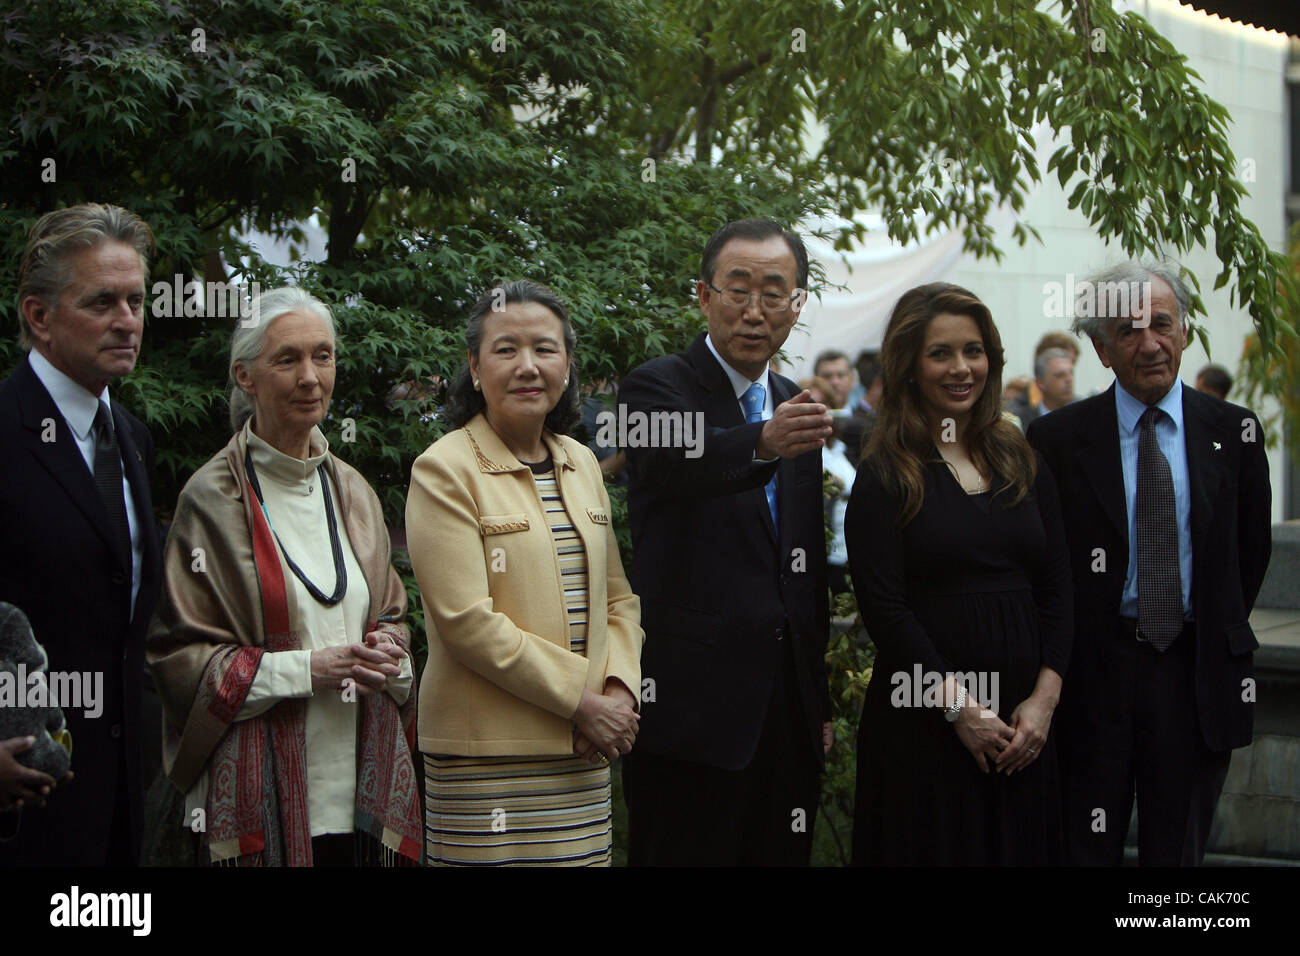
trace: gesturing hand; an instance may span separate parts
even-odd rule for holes
[[[831,435],[832,418],[826,406],[812,401],[810,391],[805,389],[792,398],[776,407],[772,418],[765,423],[755,449],[757,457],[764,459],[793,457],[823,447],[826,439]]]
[[[600,694],[584,689],[578,708],[572,717],[580,733],[575,740],[575,752],[583,753],[578,747],[578,741],[583,739],[610,760],[630,751],[639,725],[639,716],[629,704],[612,696]]]

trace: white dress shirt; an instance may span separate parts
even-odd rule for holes
[[[822,450],[822,468],[840,481],[844,488],[831,505],[830,525],[832,536],[827,558],[829,564],[840,566],[848,566],[848,555],[844,529],[844,522],[848,502],[856,476],[856,469],[847,457],[844,443],[831,437]]]

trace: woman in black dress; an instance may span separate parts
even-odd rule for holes
[[[973,294],[952,284],[936,283],[909,290],[895,306],[882,346],[884,389],[878,420],[852,492],[845,525],[850,571],[867,628],[878,652],[859,730],[854,838],[854,863],[924,865],[1047,864],[1060,862],[1059,794],[1050,725],[1070,651],[1072,628],[1069,566],[1055,483],[1016,427],[1001,416],[1003,349],[988,310]]]

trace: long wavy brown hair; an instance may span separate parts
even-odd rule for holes
[[[878,411],[878,419],[862,458],[870,463],[885,485],[900,496],[902,503],[898,517],[899,526],[909,523],[923,506],[926,464],[937,460],[932,434],[919,388],[914,380],[930,322],[943,313],[970,317],[978,327],[988,359],[988,374],[983,390],[973,406],[965,435],[972,461],[985,473],[1002,482],[994,494],[1009,493],[1008,508],[1026,497],[1036,477],[1036,458],[1020,430],[1002,416],[1002,374],[1005,362],[1001,339],[987,307],[970,291],[949,283],[932,283],[908,290],[895,305],[881,346],[883,392]]]

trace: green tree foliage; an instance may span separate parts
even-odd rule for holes
[[[1292,461],[1300,465],[1300,444],[1296,440],[1296,423],[1300,422],[1300,333],[1300,305],[1282,293],[1287,310],[1286,323],[1279,331],[1279,349],[1264,350],[1258,335],[1252,335],[1246,339],[1238,368],[1238,382],[1230,399],[1239,401],[1251,408],[1260,408],[1265,395],[1278,398],[1278,406],[1270,413],[1262,414],[1261,418],[1268,448],[1276,448],[1282,435],[1286,435]],[[1300,281],[1300,221],[1291,230],[1289,241],[1289,261],[1293,276]]]
[[[867,687],[871,679],[875,660],[875,652],[865,628],[854,594],[831,595],[831,629],[825,658],[831,708],[831,721],[835,742],[827,757],[819,804],[820,817],[814,832],[814,863],[818,865],[846,865],[850,863],[857,760],[856,739]],[[841,482],[828,471],[823,471],[823,496],[825,515],[825,532],[828,550],[833,539],[831,516],[833,506],[844,490]]]
[[[999,256],[987,218],[997,203],[1019,210],[1031,182],[1042,178],[1033,150],[1036,123],[1069,137],[1047,164],[1102,236],[1117,238],[1128,252],[1183,250],[1213,234],[1227,281],[1254,314],[1265,354],[1291,326],[1276,308],[1296,278],[1241,214],[1224,110],[1199,91],[1181,56],[1140,17],[1083,0],[1039,8],[1026,0],[923,0],[905,5],[784,0],[760,5],[634,0],[515,2],[144,0],[20,0],[1,16],[0,84],[10,111],[0,135],[0,219],[4,252],[15,261],[26,228],[41,212],[86,198],[114,201],[142,212],[159,233],[161,254],[154,277],[299,281],[339,306],[344,335],[340,406],[355,412],[358,441],[347,451],[381,488],[389,518],[401,516],[401,474],[438,426],[418,413],[459,360],[458,328],[468,300],[496,278],[524,275],[550,282],[573,303],[589,377],[616,377],[649,356],[680,346],[698,326],[688,293],[702,235],[727,217],[763,213],[783,219],[879,208],[897,239],[958,225],[976,253]],[[166,505],[221,432],[226,321],[196,316],[151,321],[145,359],[124,388],[148,422],[164,431],[160,502]],[[313,215],[329,233],[328,261],[275,270],[239,237],[251,226],[291,241]],[[0,308],[11,317],[13,272],[0,274]],[[424,381],[408,400],[389,397],[393,384]]]
[[[391,522],[400,525],[410,463],[441,430],[431,413],[438,386],[463,361],[462,320],[474,297],[497,279],[527,277],[550,283],[571,305],[586,377],[616,377],[650,357],[680,347],[700,324],[688,296],[703,236],[727,219],[757,213],[792,221],[828,208],[824,186],[793,191],[779,175],[744,160],[708,167],[667,160],[647,166],[632,140],[599,120],[626,95],[630,56],[648,56],[644,9],[635,3],[509,2],[161,2],[118,0],[94,4],[32,1],[1,15],[0,85],[12,106],[0,138],[0,213],[5,254],[16,263],[27,229],[44,211],[87,199],[115,202],[141,213],[158,234],[161,255],[152,278],[302,284],[336,308],[340,332],[340,372],[327,434],[377,488]],[[226,359],[231,320],[197,315],[149,319],[141,364],[120,387],[127,402],[162,436],[156,498],[165,513],[188,475],[224,442]],[[301,244],[301,223],[314,215],[329,233],[328,260],[274,267],[239,237],[251,227]],[[14,272],[0,273],[0,306],[14,329]],[[345,417],[356,425],[356,442],[338,445]],[[7,369],[18,356],[10,340],[0,361]]]
[[[1020,213],[1031,185],[1052,172],[1100,237],[1117,241],[1127,255],[1180,254],[1211,240],[1222,266],[1215,289],[1232,281],[1231,300],[1249,309],[1266,352],[1291,325],[1277,314],[1282,297],[1296,295],[1295,278],[1240,210],[1243,187],[1227,138],[1228,112],[1203,93],[1184,56],[1135,12],[1116,12],[1106,0],[934,0],[839,2],[780,0],[759,5],[698,0],[666,0],[660,7],[663,41],[674,55],[640,63],[642,99],[632,129],[655,156],[689,151],[700,162],[722,162],[741,156],[779,167],[795,182],[832,183],[837,212],[848,219],[866,207],[881,212],[894,239],[907,240],[936,229],[961,228],[969,252],[1001,258],[988,217],[1000,205]],[[1065,140],[1042,169],[1036,155],[1036,140],[1046,127]],[[1038,234],[1028,222],[1016,221],[1012,237],[1021,243]],[[1205,312],[1198,295],[1193,314]]]

